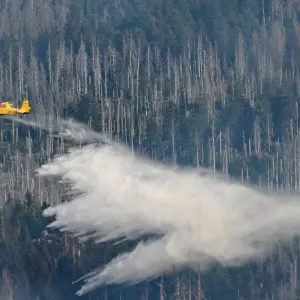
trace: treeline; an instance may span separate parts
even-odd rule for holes
[[[1,299],[63,299],[64,296],[71,297],[70,291],[75,291],[65,277],[63,268],[69,267],[68,276],[72,277],[72,272],[75,273],[76,268],[71,266],[70,259],[72,256],[72,248],[68,245],[68,241],[58,232],[46,234],[45,227],[50,220],[45,219],[41,214],[42,210],[47,207],[46,203],[39,207],[34,201],[30,193],[26,193],[23,197],[23,205],[19,200],[8,198],[1,212],[0,262],[1,270],[1,285],[0,294]],[[68,288],[64,288],[63,280]]]
[[[280,8],[266,3],[258,11],[251,35],[232,28],[234,51],[226,51],[220,45],[216,33],[212,39],[199,29],[197,34],[187,40],[178,55],[165,43],[166,51],[142,37],[140,33],[144,32],[138,24],[134,30],[129,31],[125,28],[119,44],[106,34],[108,45],[96,35],[85,42],[85,34],[80,34],[69,42],[70,35],[65,30],[73,24],[71,32],[82,30],[92,33],[91,18],[86,17],[83,25],[67,22],[61,31],[67,36],[42,33],[43,39],[31,37],[32,43],[24,42],[20,39],[10,43],[0,65],[0,92],[3,98],[9,97],[19,103],[25,95],[33,102],[33,109],[39,117],[46,114],[58,117],[71,115],[121,139],[156,158],[197,165],[209,165],[230,174],[253,180],[287,188],[297,188],[299,172],[293,167],[298,161],[297,149],[299,78],[297,51],[297,9],[290,11],[290,2]],[[83,15],[98,7],[94,2],[88,2],[85,7],[78,2],[69,12],[67,19],[73,20],[73,14]],[[53,152],[53,140],[42,145],[36,142],[36,152],[45,153]],[[10,136],[15,139],[19,135],[2,126],[2,140],[4,144]],[[240,8],[243,12],[248,6],[236,5],[234,10],[237,15]],[[212,21],[201,13],[198,22]],[[221,12],[221,5],[208,10]],[[287,162],[292,150],[294,163]],[[261,170],[256,169],[258,165],[263,166]],[[201,8],[206,6],[202,3],[198,3]],[[186,2],[186,9],[191,7]]]

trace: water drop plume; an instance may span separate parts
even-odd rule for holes
[[[138,156],[122,145],[111,142],[103,145],[89,145],[79,149],[73,148],[66,154],[41,167],[38,171],[39,176],[61,176],[63,181],[73,183],[72,187],[77,193],[72,201],[56,205],[45,210],[44,215],[56,215],[56,220],[50,225],[83,237],[88,237],[91,230],[97,242],[132,239],[139,241],[138,245],[130,252],[120,254],[103,267],[85,276],[85,282],[82,288],[77,294],[82,295],[104,284],[112,284],[135,283],[184,268],[199,268],[206,272],[215,262],[227,266],[238,266],[269,253],[277,242],[287,242],[300,232],[300,202],[292,195],[279,196],[263,192],[234,182],[221,176],[215,176],[206,170],[182,169],[164,165]],[[150,234],[151,238],[142,241],[138,239]]]
[[[18,116],[8,115],[3,118],[21,124],[34,128],[38,128],[46,131],[54,137],[68,139],[78,143],[78,142],[85,143],[100,141],[108,143],[113,143],[104,135],[99,133],[92,130],[86,125],[82,123],[76,121],[72,119],[68,119],[54,118],[53,116],[41,115],[37,118],[32,117],[30,118],[22,118]]]

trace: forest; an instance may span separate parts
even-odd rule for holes
[[[267,187],[271,191],[300,193],[300,154],[299,109],[300,87],[300,4],[293,0],[233,0],[227,1],[179,0],[75,0],[0,0],[0,99],[11,101],[18,107],[24,98],[29,98],[36,121],[43,123],[71,117],[127,145],[137,152],[156,160],[184,166],[200,167],[205,166],[241,181]],[[35,178],[34,170],[68,148],[68,142],[53,136],[45,130],[0,118],[0,167],[1,205],[0,266],[1,270],[0,299],[57,299],[73,299],[80,284],[73,282],[126,247],[133,247],[130,243],[112,248],[109,243],[95,244],[90,241],[82,243],[62,232],[45,228],[50,220],[42,215],[43,209],[51,204],[68,200],[53,180]],[[267,259],[235,269],[227,269],[217,266],[206,274],[193,274],[189,271],[130,287],[104,287],[85,295],[82,299],[224,299],[279,299],[296,299],[300,296],[298,268],[299,241],[295,240],[288,248],[278,244],[278,251]]]

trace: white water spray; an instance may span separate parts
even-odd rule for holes
[[[203,270],[209,268],[214,261],[229,267],[239,265],[268,253],[278,241],[286,242],[300,233],[300,202],[293,196],[280,197],[266,194],[230,181],[194,170],[180,170],[139,157],[121,145],[112,142],[101,146],[91,145],[78,149],[73,149],[68,153],[41,167],[38,171],[40,176],[60,175],[66,181],[74,182],[73,189],[83,192],[73,200],[47,209],[45,215],[56,215],[56,220],[51,226],[86,236],[88,231],[95,230],[94,238],[99,242],[118,239],[136,239],[147,234],[157,234],[157,238],[139,244],[132,252],[119,255],[98,272],[94,272],[86,276],[86,281],[78,295],[86,293],[103,284],[111,284],[134,283],[172,272],[174,268],[199,267]],[[68,130],[69,135],[80,132],[84,135],[85,130],[77,124],[76,131]],[[92,133],[93,137],[101,137],[96,133]]]

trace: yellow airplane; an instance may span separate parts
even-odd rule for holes
[[[27,99],[23,100],[22,106],[19,108],[14,107],[12,103],[10,102],[0,102],[0,116],[3,115],[8,115],[23,114],[27,114],[30,112],[31,108]]]

